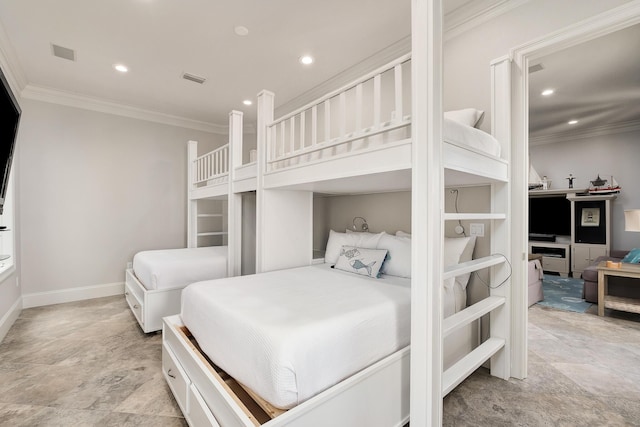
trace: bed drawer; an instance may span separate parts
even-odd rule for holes
[[[143,306],[142,300],[138,299],[135,293],[131,291],[128,284],[125,284],[125,296],[126,300],[138,322],[144,327]]]
[[[164,376],[180,408],[184,414],[187,414],[187,393],[190,383],[189,379],[177,360],[169,347],[165,344],[162,345],[162,364]]]
[[[203,426],[210,427],[219,427],[218,423],[195,386],[191,384],[188,390],[188,400],[189,404],[188,419],[189,425],[197,427]]]

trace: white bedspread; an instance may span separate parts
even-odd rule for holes
[[[145,288],[151,290],[182,287],[195,282],[220,278],[227,276],[227,246],[215,246],[211,247],[140,251],[133,258],[133,270],[135,275]]]
[[[453,143],[457,145],[467,146],[496,157],[499,157],[501,153],[501,147],[499,142],[490,134],[478,129],[464,125],[455,121],[445,118],[443,122],[443,137],[446,142]]]
[[[185,324],[209,358],[233,377],[276,407],[289,409],[410,343],[410,279],[388,276],[376,279],[332,269],[326,264],[191,284],[183,291],[181,316]]]

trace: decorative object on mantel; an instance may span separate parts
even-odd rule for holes
[[[542,190],[549,190],[551,185],[551,180],[548,179],[546,175],[542,177]]]
[[[539,175],[532,165],[530,165],[529,174],[529,190],[539,190],[543,188],[543,184],[541,179]]]
[[[573,182],[575,179],[575,178],[570,172],[569,177],[565,178],[568,180],[568,188],[572,189],[573,187]]]
[[[590,181],[591,185],[588,190],[589,195],[598,195],[615,194],[620,193],[621,189],[620,185],[616,182],[613,176],[611,176],[610,184],[608,184],[609,180],[603,179],[598,175],[595,180]]]

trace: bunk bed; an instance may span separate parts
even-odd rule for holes
[[[216,279],[239,274],[240,254],[240,243],[235,241],[239,233],[233,233],[233,239],[228,239],[229,232],[224,230],[224,222],[228,223],[227,228],[235,229],[236,223],[231,218],[235,216],[233,209],[236,205],[228,202],[234,195],[242,191],[256,190],[256,162],[242,164],[242,112],[232,111],[230,115],[230,133],[228,143],[209,152],[198,155],[198,141],[189,141],[187,150],[188,190],[188,248],[143,251],[134,255],[132,266],[125,271],[125,296],[129,306],[144,332],[149,333],[162,329],[162,318],[179,313],[183,288],[191,283],[204,280]],[[227,204],[226,209],[212,211],[203,207],[205,201],[222,201]],[[214,246],[202,245],[203,240],[219,239]],[[216,227],[203,229],[203,223],[217,221]]]
[[[405,56],[277,120],[273,119],[273,94],[263,91],[258,97],[258,146],[266,148],[258,153],[257,191],[258,195],[258,273],[255,277],[224,280],[233,295],[235,286],[243,287],[261,280],[276,280],[291,273],[293,267],[311,268],[311,253],[308,232],[284,247],[278,233],[310,229],[312,192],[347,194],[411,189],[412,148],[411,121],[408,78],[411,57]],[[212,362],[217,350],[207,353],[208,344],[198,342],[202,332],[211,326],[203,312],[209,312],[184,306],[181,315],[164,318],[163,341],[163,368],[165,377],[190,425],[252,426],[403,425],[409,420],[409,346],[401,345],[362,369],[342,377],[339,382],[284,411],[271,404],[248,386],[244,386]],[[508,181],[508,152],[501,143],[487,135],[485,142],[471,146],[462,138],[462,134],[481,135],[481,131],[470,127],[463,128],[446,119],[443,152],[444,174],[447,185],[506,185]],[[503,356],[506,338],[494,337],[493,330],[490,338],[479,345],[472,343],[465,355],[447,364],[442,375],[442,395],[446,395],[470,373],[497,353]],[[472,322],[505,306],[505,297],[493,296],[448,316],[443,322],[443,337],[449,337],[473,327]],[[503,254],[495,254],[475,260],[460,261],[446,267],[442,276],[445,282],[478,270],[499,266],[502,273],[506,258]],[[504,224],[505,212],[475,214],[444,214],[444,220],[486,219]],[[198,284],[184,292],[190,293],[197,288],[218,288],[209,284]],[[258,363],[264,355],[245,348]],[[247,338],[241,334],[232,334],[236,344]],[[263,341],[265,337],[255,336],[253,341]],[[222,312],[230,315],[228,303]],[[320,274],[341,274],[334,271],[327,271]],[[248,305],[257,309],[256,302]],[[199,331],[192,335],[190,328]]]

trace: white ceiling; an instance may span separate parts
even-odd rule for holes
[[[531,65],[542,65],[543,69],[530,74],[530,111],[529,122],[531,144],[551,142],[567,137],[584,134],[588,132],[640,128],[640,25],[636,25],[552,54],[535,61]],[[541,95],[541,91],[548,88],[554,89],[556,93],[547,97]],[[569,125],[568,120],[578,120],[577,124]]]
[[[243,99],[254,99],[259,91],[266,89],[276,93],[276,107],[296,105],[298,95],[310,93],[345,70],[379,65],[409,49],[410,21],[410,0],[334,0],[312,1],[288,0],[245,0],[227,1],[195,0],[120,0],[98,1],[74,0],[0,1],[0,45],[24,94],[41,99],[77,98],[166,116],[168,122],[175,117],[197,127],[224,131],[232,108],[243,111],[247,122],[255,121],[255,106],[247,107],[242,104]],[[581,121],[572,130],[617,122],[639,120],[640,26],[541,59],[544,69],[531,75],[531,134],[533,138],[566,131],[568,118],[576,117]],[[469,24],[473,19],[481,21],[482,10],[511,7],[509,0],[445,0],[445,29]],[[76,51],[76,61],[71,61],[52,56],[52,43]],[[203,86],[180,78],[184,72],[207,78]],[[543,99],[536,94],[547,85],[558,90],[553,97]],[[308,53],[315,57],[316,63],[306,67],[299,64],[298,57]],[[112,69],[115,62],[129,65],[130,72],[121,75]],[[250,33],[243,37],[236,35],[233,29],[239,25],[247,27]]]

